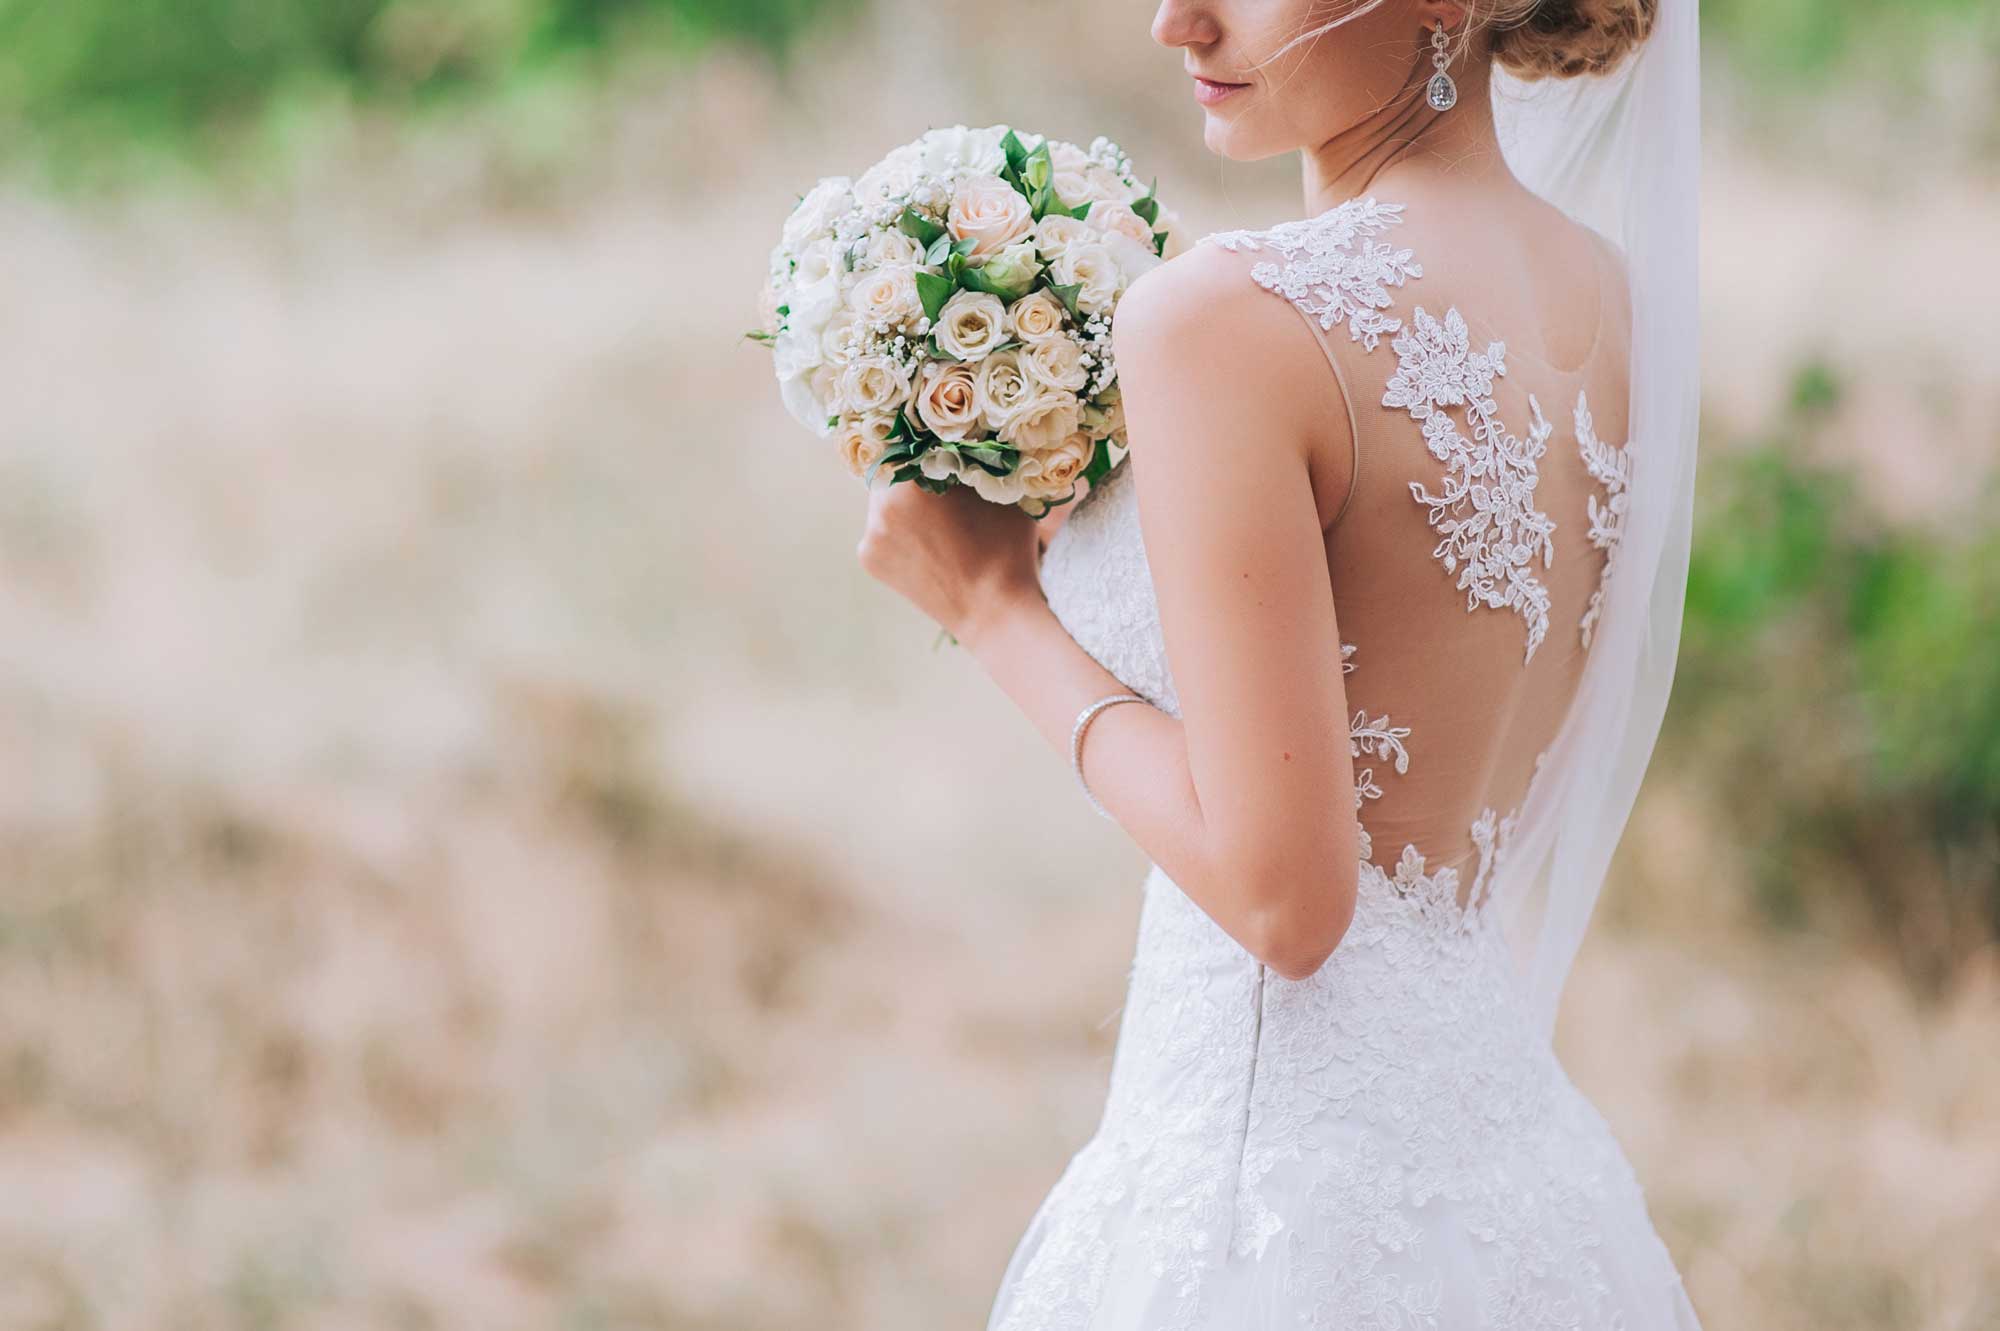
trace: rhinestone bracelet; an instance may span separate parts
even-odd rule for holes
[[[1071,764],[1078,781],[1091,805],[1102,818],[1112,817],[1090,790],[1084,778],[1081,757],[1085,733],[1098,714],[1111,706],[1124,702],[1145,703],[1145,699],[1134,693],[1126,692],[1108,695],[1092,702],[1080,711],[1073,726],[1070,748]]]

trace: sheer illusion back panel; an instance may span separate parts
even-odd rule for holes
[[[1240,257],[1250,279],[1291,301],[1314,330],[1352,413],[1352,479],[1326,540],[1342,634],[1360,821],[1373,853],[1387,862],[1411,846],[1432,866],[1458,869],[1461,905],[1478,894],[1544,751],[1556,735],[1582,675],[1600,583],[1615,553],[1625,479],[1630,305],[1621,262],[1610,242],[1550,210],[1549,255],[1517,254],[1500,230],[1369,199],[1281,228],[1209,238]]]

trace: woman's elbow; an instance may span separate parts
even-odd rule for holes
[[[1355,874],[1351,872],[1322,875],[1297,875],[1274,885],[1256,914],[1256,922],[1249,949],[1259,961],[1289,981],[1307,980],[1321,969],[1338,946],[1353,920],[1356,894]]]

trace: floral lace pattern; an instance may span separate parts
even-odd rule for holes
[[[1525,440],[1508,432],[1500,423],[1492,394],[1494,377],[1505,374],[1505,344],[1493,341],[1483,353],[1470,350],[1468,327],[1456,307],[1449,310],[1442,324],[1418,306],[1412,328],[1392,342],[1400,363],[1381,400],[1384,406],[1405,408],[1420,425],[1431,455],[1449,467],[1441,492],[1434,494],[1419,482],[1410,482],[1411,495],[1427,509],[1428,522],[1442,537],[1433,552],[1467,595],[1468,611],[1481,605],[1515,611],[1527,624],[1526,659],[1530,660],[1547,633],[1550,595],[1532,571],[1537,555],[1545,568],[1553,564],[1553,521],[1534,506],[1539,464],[1552,429],[1533,394],[1528,395],[1533,419]],[[1444,408],[1462,404],[1473,434],[1468,441]]]
[[[1232,251],[1269,250],[1282,258],[1255,263],[1249,275],[1260,285],[1286,298],[1329,330],[1345,321],[1351,338],[1372,352],[1383,335],[1400,330],[1401,320],[1381,313],[1393,304],[1388,290],[1423,274],[1408,248],[1399,249],[1373,239],[1401,219],[1402,206],[1367,198],[1350,201],[1318,217],[1285,223],[1267,230],[1216,232],[1201,239]]]
[[[1315,975],[1291,982],[1262,966],[1156,867],[1149,874],[1104,1117],[1035,1213],[1004,1274],[988,1331],[1240,1331],[1249,1326],[1349,1331],[1699,1331],[1671,1260],[1652,1227],[1639,1186],[1607,1126],[1569,1081],[1522,998],[1491,891],[1519,818],[1488,807],[1468,830],[1476,864],[1464,896],[1460,869],[1404,844],[1391,865],[1378,865],[1364,824],[1354,920],[1340,945]],[[1137,692],[1179,714],[1127,468],[1122,464],[1085,498],[1048,546],[1040,576],[1052,610],[1085,650]],[[1357,810],[1382,797],[1375,770],[1408,772],[1410,729],[1363,705],[1348,726],[1354,755],[1375,760],[1357,779]],[[1344,268],[1300,287],[1360,340],[1393,324]],[[1545,434],[1538,407],[1530,445],[1472,425],[1488,476],[1501,451],[1528,469]],[[1329,227],[1354,237],[1389,211],[1360,209]],[[1355,645],[1342,644],[1343,672],[1357,672]],[[1532,530],[1516,512],[1491,530]],[[1411,400],[1448,405],[1425,386]]]
[[[1586,397],[1580,389],[1574,409],[1574,426],[1581,457],[1590,476],[1606,492],[1603,504],[1594,495],[1587,500],[1588,537],[1593,548],[1606,552],[1605,564],[1579,626],[1582,645],[1588,649],[1602,611],[1603,599],[1621,547],[1629,501],[1632,461],[1631,444],[1619,448],[1598,439]]]

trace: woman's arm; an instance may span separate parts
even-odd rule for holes
[[[1325,362],[1288,307],[1250,284],[1234,255],[1199,249],[1148,276],[1124,298],[1114,327],[1143,532],[1183,719],[1138,706],[1113,707],[1094,720],[1083,752],[1092,792],[1149,857],[1247,950],[1292,979],[1317,971],[1344,933],[1352,914],[1359,856],[1340,647],[1311,472],[1309,421],[1324,408]],[[1082,704],[1123,686],[1076,645],[1038,596],[997,599],[968,621],[961,639],[1058,752],[1067,757],[1071,725]],[[1345,456],[1345,439],[1321,455]]]

